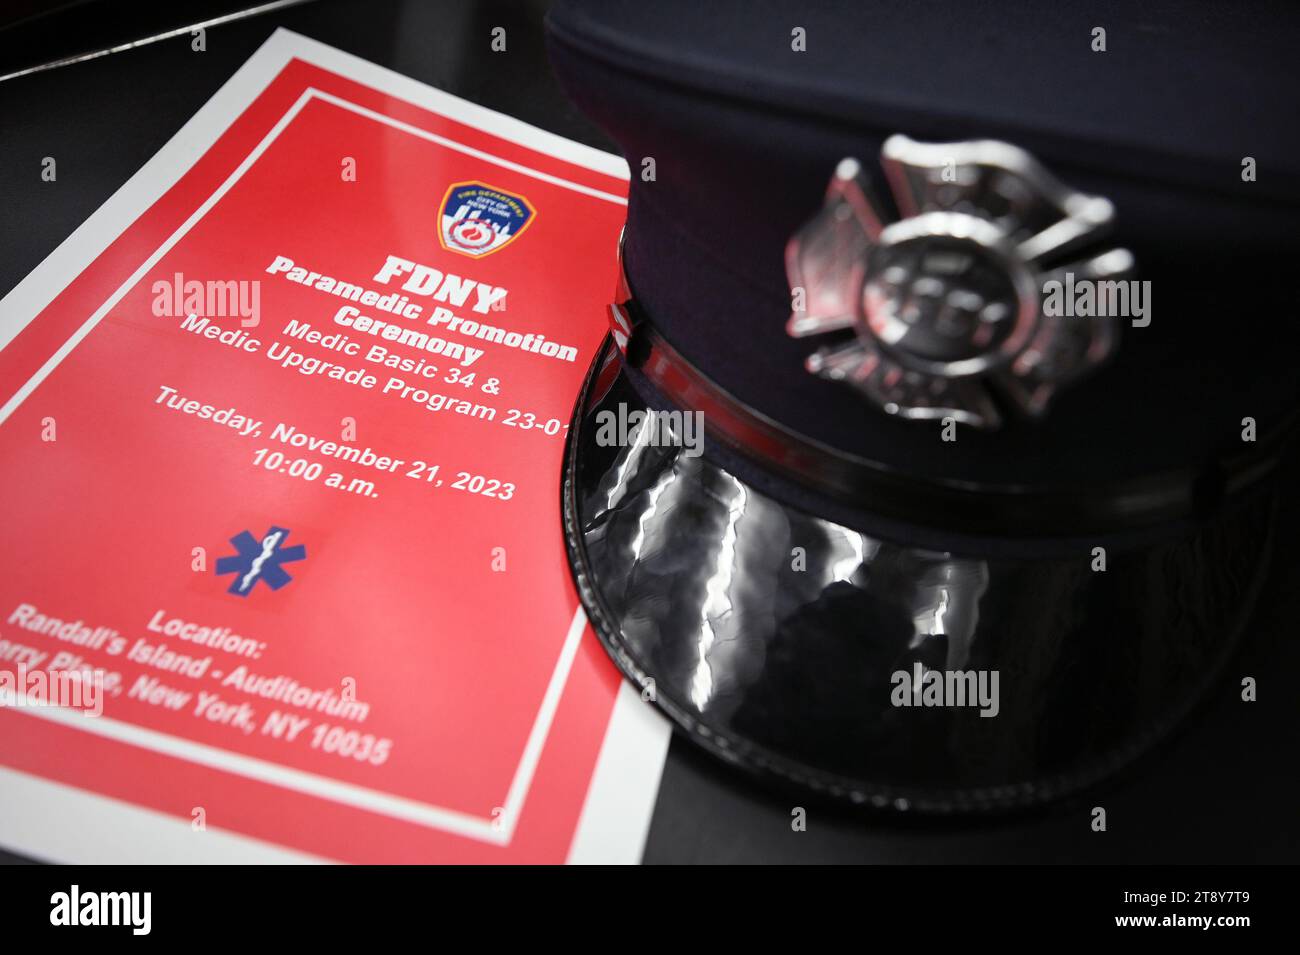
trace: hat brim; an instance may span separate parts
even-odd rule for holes
[[[1006,542],[925,548],[818,517],[756,489],[708,453],[652,439],[650,428],[628,443],[600,440],[599,415],[651,410],[608,340],[588,376],[569,432],[562,492],[566,538],[574,577],[594,630],[619,668],[692,740],[726,761],[771,781],[858,804],[931,812],[997,810],[1037,804],[1088,786],[1126,765],[1175,727],[1208,692],[1231,655],[1265,573],[1275,501],[1267,488],[1240,496],[1209,520],[1129,541],[1107,539],[1102,570],[1092,541],[1077,540],[1051,553],[1018,553]]]

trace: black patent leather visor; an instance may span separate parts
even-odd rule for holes
[[[1090,541],[1020,557],[1012,546],[923,548],[817,517],[761,492],[691,444],[687,428],[652,427],[632,413],[650,411],[609,342],[587,378],[569,436],[563,490],[566,535],[573,572],[594,630],[621,670],[694,741],[710,752],[766,780],[873,807],[932,812],[995,810],[1038,804],[1094,783],[1130,762],[1177,725],[1214,684],[1233,649],[1265,571],[1273,492],[1260,488],[1226,503],[1213,518],[1126,546],[1107,546],[1102,565]]]

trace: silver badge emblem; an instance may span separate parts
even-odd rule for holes
[[[926,145],[895,134],[884,143],[880,158],[901,218],[889,223],[873,199],[859,163],[845,158],[835,171],[822,210],[790,240],[785,256],[795,307],[786,329],[794,337],[830,334],[849,340],[824,346],[809,356],[805,366],[814,374],[852,384],[886,412],[908,418],[935,419],[949,416],[968,425],[995,429],[1002,421],[995,393],[1010,407],[1029,417],[1043,416],[1055,390],[1100,364],[1117,345],[1118,323],[1114,316],[1080,318],[1043,313],[1043,285],[1073,272],[1074,279],[1117,280],[1133,271],[1132,255],[1120,248],[1078,259],[1081,249],[1098,241],[1115,216],[1109,200],[1075,192],[1055,179],[1023,150],[995,140]]]

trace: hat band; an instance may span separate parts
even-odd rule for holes
[[[1171,471],[1103,486],[1012,485],[924,478],[901,472],[803,436],[736,398],[689,361],[660,334],[631,291],[623,266],[621,242],[618,300],[609,307],[610,334],[625,362],[674,405],[702,413],[705,435],[758,466],[841,503],[895,520],[967,533],[1018,536],[1059,536],[1133,529],[1173,521],[1204,518],[1219,508],[1225,496],[1250,488],[1271,472],[1300,418],[1295,412],[1247,451],[1208,460],[1203,468]]]

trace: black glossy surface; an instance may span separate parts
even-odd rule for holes
[[[592,622],[622,669],[644,687],[651,680],[659,706],[706,749],[759,775],[872,807],[942,812],[1028,805],[1057,797],[1115,770],[1166,731],[1193,705],[1230,654],[1253,601],[1267,557],[1273,495],[1253,493],[1206,524],[1139,547],[1109,546],[1104,571],[1093,570],[1093,548],[1085,543],[1056,556],[1008,556],[1015,543],[959,553],[927,551],[809,516],[756,490],[704,456],[694,457],[648,430],[627,446],[602,447],[596,425],[602,414],[626,415],[646,407],[624,374],[606,388],[603,383],[572,428],[565,516],[577,573]],[[984,672],[998,687],[986,706],[898,706],[892,676],[926,670]]]

